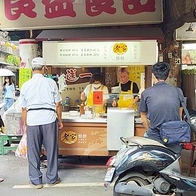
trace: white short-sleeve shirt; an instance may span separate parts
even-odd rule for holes
[[[55,110],[56,108],[55,104],[59,102],[61,102],[62,99],[58,90],[58,89],[57,85],[55,81],[49,78],[45,78],[42,74],[34,74],[32,78],[30,80],[23,84],[20,94],[19,103],[22,108],[30,109],[35,108],[50,108]],[[57,116],[55,112],[54,111],[46,110],[32,110],[27,112],[27,125],[31,126],[38,125],[48,124],[53,122],[56,120]]]

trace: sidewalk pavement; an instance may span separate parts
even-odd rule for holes
[[[103,186],[105,174],[107,169],[105,165],[109,157],[65,157],[59,158],[59,175],[62,181],[61,183],[53,187],[50,187],[46,184],[44,184],[44,187],[40,190],[32,188],[28,185],[29,180],[28,175],[28,169],[27,160],[22,158],[16,157],[12,151],[10,151],[5,155],[0,155],[0,177],[4,177],[4,182],[0,183],[0,196],[13,196],[17,195],[24,196],[63,196],[61,195],[70,196],[87,196],[85,195],[94,196],[112,196],[112,184],[106,192]],[[186,176],[188,162],[190,154],[190,151],[183,150],[182,154],[182,158],[183,172]],[[45,175],[46,169],[41,169],[44,175],[43,176],[44,182],[46,182]],[[196,193],[184,194],[187,196],[192,196]],[[194,176],[194,172],[192,172],[190,176]]]
[[[43,188],[38,190],[38,189],[31,188],[28,184],[29,181],[28,174],[27,160],[14,156],[14,153],[10,151],[5,155],[0,155],[0,177],[4,177],[4,182],[0,183],[0,196],[13,196],[17,195],[24,196],[63,196],[61,195],[70,196],[87,196],[85,195],[96,196],[100,195],[103,196],[112,196],[112,185],[106,192],[103,185],[105,174],[107,169],[105,165],[106,161],[106,158],[93,158],[91,161],[89,157],[82,158],[80,157],[75,157],[59,158],[59,165],[60,163],[59,171],[59,175],[62,181],[61,183],[51,187],[46,184],[45,183]],[[41,169],[44,175],[43,181],[46,182],[45,175],[46,169]],[[95,164],[91,164],[92,161]],[[84,162],[84,164],[81,163]]]

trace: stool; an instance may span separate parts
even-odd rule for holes
[[[17,146],[11,146],[11,144],[13,141],[17,141],[19,143],[22,137],[21,135],[16,135],[18,136],[12,135],[0,135],[0,153],[1,155],[5,155],[6,151],[12,150],[16,150],[17,148]],[[4,143],[7,141],[9,141],[10,146],[4,146]]]
[[[191,170],[194,170],[195,172],[195,178],[196,176],[196,166],[194,158],[194,153],[196,149],[196,141],[193,142],[189,143],[188,142],[189,146],[188,149],[186,147],[185,149],[189,150],[191,150],[190,159],[189,160],[188,167],[187,176],[190,176]]]

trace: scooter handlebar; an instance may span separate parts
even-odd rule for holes
[[[128,143],[127,139],[124,137],[120,137],[120,139],[123,143],[127,144],[125,143]]]

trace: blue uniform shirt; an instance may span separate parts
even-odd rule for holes
[[[164,82],[158,82],[153,86],[149,88],[148,88],[142,92],[140,102],[139,108],[139,112],[143,112],[147,113],[148,118],[150,121],[149,129],[147,132],[148,136],[153,137],[159,138],[159,128],[163,122],[171,121],[180,120],[179,109],[179,107],[181,107],[180,99],[184,101],[184,97],[182,92],[181,89],[175,87]]]

